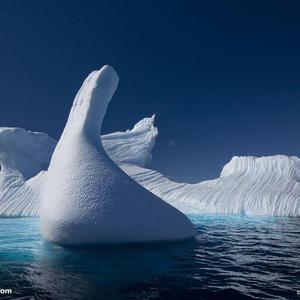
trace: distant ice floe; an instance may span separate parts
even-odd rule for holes
[[[127,165],[122,166],[123,170],[143,186],[184,213],[219,214],[232,214],[266,216],[300,216],[300,159],[294,156],[292,157],[280,155],[265,157],[233,157],[229,163],[225,165],[219,178],[212,180],[204,181],[197,184],[178,183],[170,180],[156,171],[137,166]]]

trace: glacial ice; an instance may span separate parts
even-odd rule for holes
[[[118,76],[111,66],[104,66],[101,70],[92,72],[84,82],[76,96],[65,128],[52,156],[48,170],[43,180],[40,194],[41,204],[40,214],[41,224],[41,232],[44,239],[61,245],[76,245],[113,244],[139,242],[155,242],[180,240],[192,237],[195,233],[192,223],[185,215],[138,184],[117,166],[109,157],[103,148],[99,135],[101,131],[102,122],[108,105],[118,85]]]
[[[154,116],[140,121],[130,130],[108,134],[101,136],[102,144],[109,157],[122,168],[125,172],[142,186],[184,213],[225,214],[263,215],[276,216],[300,216],[300,161],[299,157],[279,155],[266,157],[233,157],[229,163],[225,165],[219,178],[202,182],[195,184],[179,183],[170,180],[155,170],[148,169],[151,159],[151,151],[154,146],[158,132],[154,124]],[[0,216],[38,216],[40,208],[40,189],[42,182],[46,176],[48,167],[57,142],[46,134],[27,131],[20,128],[0,128]]]
[[[155,114],[150,118],[145,118],[138,122],[132,129],[125,132],[117,132],[101,136],[102,143],[105,150],[114,162],[118,163],[116,164],[128,163],[144,167],[145,166],[150,164],[152,160],[152,156],[151,152],[155,144],[155,141],[158,134],[157,128],[154,125],[154,120]]]
[[[1,169],[12,169],[17,170],[23,175],[26,180],[34,176],[42,170],[46,169],[56,145],[56,141],[44,133],[27,131],[21,128],[14,128],[0,127],[0,157]]]
[[[40,187],[44,172],[41,170],[46,170],[55,147],[56,141],[44,133],[32,132],[19,128],[0,128],[0,216],[37,216],[39,212],[40,202],[39,195]]]
[[[229,163],[225,165],[219,178],[202,182],[196,184],[178,183],[170,180],[158,172],[138,166],[128,165],[121,166],[125,172],[150,191],[186,214],[192,213],[211,214],[227,214],[273,216],[287,216],[300,217],[300,158],[293,156],[276,155],[267,157],[233,157]]]

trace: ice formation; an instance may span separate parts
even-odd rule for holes
[[[225,165],[219,178],[202,182],[195,184],[179,183],[171,181],[158,172],[137,166],[127,165],[123,165],[123,170],[129,175],[146,188],[184,213],[223,214],[255,215],[276,216],[300,216],[300,158],[293,156],[276,155],[278,156],[260,157],[233,157],[229,163]]]
[[[118,85],[118,77],[115,71],[109,66],[105,66],[101,70],[92,72],[87,78],[76,96],[66,125],[62,135],[55,149],[47,172],[43,181],[40,195],[41,201],[41,209],[40,214],[42,235],[46,240],[63,245],[111,244],[117,243],[176,241],[192,237],[195,233],[194,227],[185,215],[138,184],[117,166],[109,157],[104,150],[99,136],[103,119],[109,102]]]
[[[23,175],[25,179],[31,178],[41,171],[47,168],[47,164],[50,160],[53,152],[56,145],[56,141],[47,135],[43,133],[27,131],[21,128],[12,128],[2,127],[0,130],[0,162],[3,170],[10,168],[11,169],[17,170]]]
[[[22,216],[27,217],[38,216],[40,204],[39,197],[40,186],[45,172],[48,168],[53,152],[57,143],[54,139],[43,133],[32,132],[19,128],[0,128],[0,216],[8,216],[13,217]],[[143,167],[151,161],[151,150],[155,144],[155,140],[157,136],[157,129],[154,125],[154,115],[150,118],[145,118],[138,122],[132,129],[125,132],[117,132],[101,136],[103,146],[106,152],[114,161],[120,165],[124,163],[131,163]]]
[[[41,181],[43,174],[42,170],[46,170],[57,142],[44,133],[31,132],[20,128],[0,128],[0,216],[35,216],[39,213],[40,201],[38,196],[39,194]]]
[[[145,118],[137,123],[132,129],[125,132],[117,132],[101,136],[102,143],[105,150],[108,154],[117,164],[128,163],[144,167],[146,165],[150,165],[152,158],[151,150],[153,149],[158,132],[156,127],[154,127],[154,115],[150,118]]]
[[[146,118],[137,123],[132,129],[125,132],[117,132],[101,136],[103,147],[110,158],[122,168],[125,172],[142,186],[170,204],[185,213],[261,215],[280,216],[300,216],[300,158],[280,155],[265,157],[233,157],[231,161],[225,165],[219,178],[194,184],[181,183],[173,182],[158,172],[147,168],[151,160],[151,151],[154,146],[158,132],[154,124],[154,117]],[[46,176],[48,167],[57,142],[46,134],[27,131],[19,128],[0,128],[0,216],[38,216],[40,207],[40,189],[42,182]],[[71,114],[69,121],[73,118],[78,124],[79,118]],[[87,90],[81,90],[81,93],[88,95]],[[97,133],[100,142],[100,127]],[[82,162],[84,158],[80,157],[77,161]],[[96,127],[101,125],[97,122]]]

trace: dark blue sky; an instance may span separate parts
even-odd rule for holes
[[[107,113],[103,129],[105,133],[130,127],[141,118],[157,113],[157,124],[160,133],[154,153],[153,167],[173,178],[194,182],[202,179],[216,177],[225,163],[234,155],[270,155],[277,154],[300,155],[300,38],[300,1],[294,1],[131,1],[25,1],[3,0],[0,4],[0,126],[17,126],[36,131],[43,131],[56,138],[60,136],[74,97],[82,82],[89,72],[105,64],[111,64],[120,75],[120,85]]]

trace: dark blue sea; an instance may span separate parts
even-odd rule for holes
[[[0,289],[11,289],[12,294],[0,294],[0,299],[136,299],[272,299],[300,299],[297,295],[297,290],[300,290],[300,218],[242,217],[214,216],[190,216],[197,229],[198,235],[189,241],[160,245],[146,245],[105,247],[94,249],[67,249],[43,241],[39,233],[39,218],[0,218]]]

